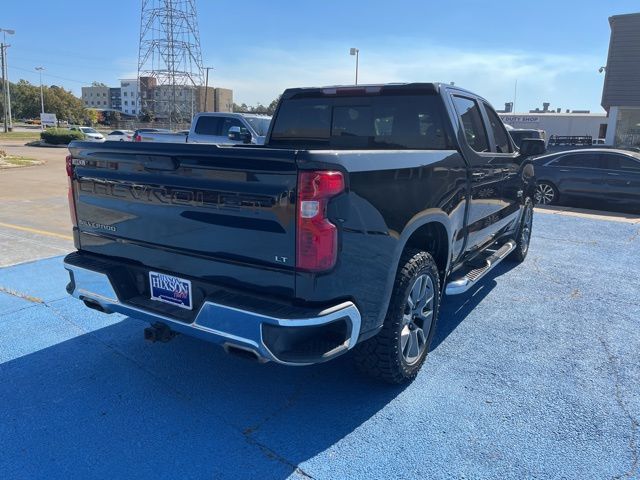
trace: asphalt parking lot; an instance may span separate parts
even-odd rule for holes
[[[59,256],[0,269],[0,471],[5,479],[42,478],[348,478],[639,478],[640,307],[638,303],[640,260],[640,224],[557,215],[536,215],[530,256],[521,266],[501,265],[469,295],[445,299],[433,350],[415,383],[401,388],[378,384],[356,374],[347,355],[329,364],[303,368],[260,365],[226,356],[220,348],[182,335],[167,344],[148,344],[143,339],[143,323],[116,315],[108,316],[88,309],[65,294],[66,275]]]

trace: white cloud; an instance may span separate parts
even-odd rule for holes
[[[401,42],[393,39],[382,49],[378,46],[362,46],[360,56],[359,83],[453,81],[460,86],[481,94],[500,108],[505,101],[513,100],[514,82],[518,79],[518,105],[527,109],[539,105],[544,100],[569,108],[597,108],[600,98],[601,77],[597,77],[596,68],[600,59],[586,55],[565,55],[503,50],[465,50],[434,45],[404,46],[413,44],[406,39]],[[235,103],[244,102],[249,104],[268,103],[286,88],[298,86],[313,86],[354,83],[355,59],[348,54],[348,46],[323,43],[315,48],[293,48],[289,50],[269,48],[258,48],[239,56],[232,62],[222,58],[209,62],[217,66],[209,80],[212,85],[233,88]]]

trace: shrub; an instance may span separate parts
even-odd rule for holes
[[[84,140],[84,135],[79,131],[74,131],[65,129],[55,128],[50,128],[40,133],[40,135],[42,140],[48,144],[59,145],[66,145],[75,140]]]

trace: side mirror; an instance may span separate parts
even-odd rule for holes
[[[250,143],[252,139],[251,134],[248,132],[243,133],[240,127],[234,126],[229,128],[228,134],[228,138],[233,141],[241,141],[244,143]]]
[[[520,150],[520,155],[524,158],[533,156],[540,155],[546,152],[546,148],[545,141],[542,139],[526,138],[521,141]]]

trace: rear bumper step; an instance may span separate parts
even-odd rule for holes
[[[470,289],[505,258],[516,248],[516,244],[515,240],[509,240],[497,250],[484,260],[484,265],[469,270],[461,277],[455,279],[448,282],[445,290],[447,295],[456,295],[464,293]]]
[[[361,320],[360,312],[352,302],[345,302],[320,310],[309,309],[306,316],[281,318],[205,300],[192,321],[188,322],[129,304],[119,298],[107,272],[102,271],[89,261],[84,264],[71,254],[63,264],[70,274],[71,281],[67,289],[70,294],[97,309],[108,313],[115,312],[154,324],[160,323],[168,326],[173,331],[182,333],[221,345],[228,352],[242,351],[253,354],[259,362],[273,361],[289,365],[310,365],[331,359],[354,347],[360,334]]]

